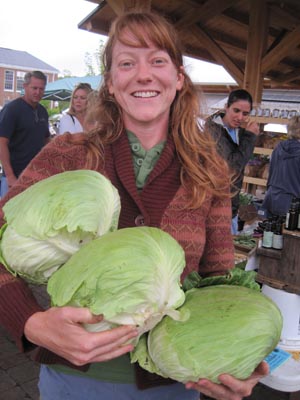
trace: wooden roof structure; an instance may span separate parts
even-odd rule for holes
[[[292,89],[300,89],[300,0],[294,0],[88,0],[98,5],[92,13],[79,23],[79,28],[104,35],[108,33],[111,22],[116,16],[126,11],[141,10],[153,10],[167,17],[179,31],[185,50],[185,55],[201,60],[222,65],[237,83],[239,87],[247,89],[252,95],[255,103],[260,103],[262,95],[263,88]]]

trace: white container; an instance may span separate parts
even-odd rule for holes
[[[259,381],[267,386],[279,391],[286,392],[295,392],[300,390],[300,362],[291,357],[290,359],[276,369],[269,375]]]
[[[283,327],[281,335],[281,339],[279,345],[282,348],[287,351],[292,350],[296,351],[300,351],[300,296],[296,294],[291,293],[278,289],[273,288],[267,285],[263,284],[262,289],[262,293],[273,300],[280,310],[282,314],[283,318]]]
[[[258,270],[259,266],[259,256],[257,256],[254,252],[248,259],[247,263],[245,267],[245,271],[256,270]]]

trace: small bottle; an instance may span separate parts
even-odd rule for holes
[[[272,241],[272,247],[275,249],[281,250],[283,247],[283,240],[282,229],[282,225],[280,221],[278,223],[277,221],[274,231]]]
[[[298,208],[298,213],[297,228],[295,229],[300,230],[300,198],[296,199],[298,200],[298,204],[297,202]]]
[[[272,223],[272,222],[268,220],[265,224],[265,227],[263,235],[262,246],[266,248],[272,248],[273,240]]]
[[[296,198],[293,198],[292,202],[291,203],[290,208],[286,216],[286,220],[285,227],[287,230],[294,230],[297,228],[298,224],[298,220],[297,203]]]

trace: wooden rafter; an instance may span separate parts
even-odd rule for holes
[[[116,14],[116,15],[120,15],[126,11],[135,10],[149,10],[150,12],[151,6],[151,0],[106,0],[106,2],[112,9]]]
[[[205,2],[204,5],[196,7],[192,7],[175,23],[175,27],[179,30],[196,23],[199,24],[206,22],[212,18],[216,17],[216,15],[220,14],[226,9],[236,2],[236,0],[211,0]]]
[[[202,60],[222,65],[239,85],[250,89],[255,98],[259,98],[261,87],[278,87],[298,89],[300,85],[300,77],[297,71],[300,65],[300,0],[294,0],[159,0],[86,0],[100,4],[98,8],[79,24],[79,28],[102,34],[106,34],[115,16],[119,15],[128,10],[153,10],[164,15],[173,22],[179,31],[182,42],[187,55]]]
[[[289,73],[285,74],[284,74],[276,79],[278,83],[286,83],[291,82],[296,79],[300,79],[300,69],[298,68],[293,71]]]
[[[197,26],[191,26],[190,33],[194,35],[197,39],[202,41],[208,51],[212,54],[218,64],[225,66],[224,67],[228,72],[236,81],[241,87],[243,83],[243,73],[239,67],[234,63],[222,49],[209,35],[209,34],[202,29]]]
[[[300,40],[300,24],[292,31],[285,36],[271,51],[266,54],[262,61],[262,73],[266,74],[272,67],[278,63],[283,59],[289,55],[293,50],[299,46]]]

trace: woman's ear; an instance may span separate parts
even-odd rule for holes
[[[178,91],[182,89],[185,78],[184,73],[184,68],[185,67],[181,66],[178,73],[177,79],[176,90],[178,90]]]
[[[112,83],[110,77],[107,81],[107,87],[110,95],[114,95],[114,91]]]

